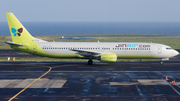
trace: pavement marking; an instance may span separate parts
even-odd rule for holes
[[[44,79],[45,80],[41,79],[38,79],[37,81],[27,88],[62,88],[62,87],[66,82],[68,80],[63,79],[59,80],[61,79],[52,79],[48,80]],[[0,88],[22,88],[22,89],[26,87],[28,85],[36,79],[5,79],[1,80],[0,78]]]
[[[43,91],[46,92],[47,92],[49,88],[47,88]]]
[[[179,73],[180,71],[131,71],[125,70],[127,71],[110,71],[113,72],[117,72],[115,73],[122,72],[136,72],[134,73],[139,72],[163,72],[167,73],[172,72]],[[53,72],[99,72],[97,73],[102,72],[110,72],[108,71],[50,71]],[[43,71],[0,71],[0,73],[9,72],[45,72]]]
[[[169,85],[179,96],[180,94],[180,92],[175,89],[172,85],[162,78],[161,79]]]
[[[42,67],[24,67],[27,68],[44,68]]]
[[[80,68],[98,68],[96,67],[77,67]]]
[[[23,92],[30,86],[38,80],[42,78],[44,76],[51,71],[52,67],[49,67],[49,70],[38,78],[36,79],[23,89],[11,98],[7,101],[9,101],[13,100],[15,98],[20,94]]]
[[[133,68],[152,68],[150,67],[130,67]]]
[[[138,91],[140,95],[144,95],[141,93],[141,91],[137,85],[135,85],[135,86]]]
[[[43,80],[49,80],[49,78],[40,78],[42,79],[34,78],[27,78],[24,80],[36,80],[34,79]]]
[[[16,99],[20,99],[18,98],[13,98]],[[6,98],[4,99],[8,99],[10,98]]]
[[[137,82],[128,82],[130,81],[124,82],[109,82],[111,86],[112,85],[168,85],[165,83],[164,82],[162,79],[137,79]]]

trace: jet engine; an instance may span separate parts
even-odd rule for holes
[[[99,60],[102,62],[116,62],[117,60],[117,55],[115,54],[103,54],[99,56],[98,59]]]

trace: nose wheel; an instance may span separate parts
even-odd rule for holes
[[[92,65],[93,62],[91,58],[90,60],[89,58],[88,65]]]
[[[163,63],[161,60],[160,64],[162,65]]]

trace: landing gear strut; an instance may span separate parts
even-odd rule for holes
[[[89,58],[88,65],[92,65],[93,62],[91,58],[90,60]]]

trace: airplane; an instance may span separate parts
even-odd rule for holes
[[[44,40],[39,39],[32,36],[20,22],[14,15],[13,13],[9,12],[6,15],[9,27],[10,33],[12,38],[12,42],[10,41],[4,42],[11,46],[11,48],[18,50],[22,52],[45,57],[58,58],[66,58],[73,59],[71,58],[84,59],[89,59],[87,64],[92,65],[93,63],[93,59],[96,59],[101,61],[102,62],[116,62],[118,58],[119,59],[156,59],[169,60],[169,58],[173,57],[179,54],[180,53],[173,49],[169,46],[162,44],[154,43],[134,42],[82,42],[48,42]]]

